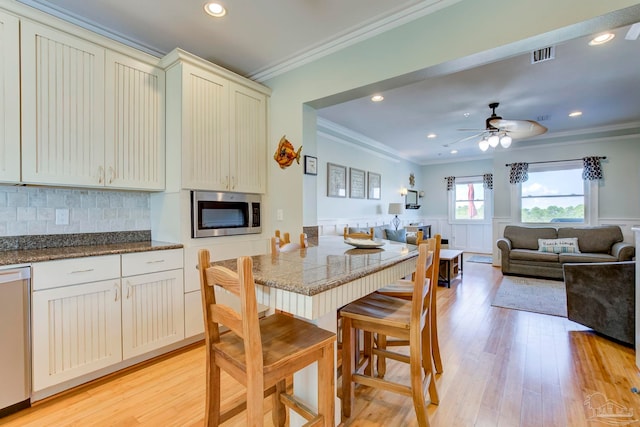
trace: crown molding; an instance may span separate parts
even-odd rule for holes
[[[123,34],[108,28],[94,21],[73,13],[61,7],[39,0],[16,0],[17,2],[72,24],[121,43],[125,45],[136,49],[158,58],[162,57],[167,53],[158,49],[143,43],[139,40],[133,39]]]
[[[305,49],[289,56],[289,57],[257,70],[249,74],[248,78],[259,82],[263,82],[335,52],[373,37],[422,17],[436,12],[463,0],[425,0],[401,10],[393,14],[380,19],[376,18],[370,20],[368,24],[357,26],[347,30],[341,35],[335,38],[325,40],[310,48]]]

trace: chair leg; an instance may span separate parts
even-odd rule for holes
[[[386,359],[383,355],[378,355],[376,365],[377,363],[377,372],[379,378],[384,378],[386,371]],[[387,346],[387,339],[386,335],[381,334],[377,334],[377,348],[382,350],[386,350]]]
[[[344,317],[342,319],[342,403],[342,413],[344,417],[350,418],[354,396],[354,392],[352,382],[352,376],[354,368],[353,351],[354,351],[355,341],[351,324],[351,319]]]
[[[335,397],[333,391],[335,388],[334,359],[333,342],[323,349],[321,358],[318,361],[318,414],[323,416],[323,427],[333,427],[335,424]]]
[[[287,411],[285,406],[280,399],[280,395],[286,394],[286,380],[280,380],[276,385],[276,392],[272,396],[273,409],[272,410],[272,419],[274,426],[283,427],[286,425],[286,421]]]
[[[216,366],[213,356],[207,353],[206,403],[205,401],[205,426],[218,426],[220,423],[220,404],[221,398],[220,387],[221,375],[220,368]]]
[[[246,399],[247,399],[246,409],[247,417],[247,425],[251,426],[262,427],[264,423],[264,387],[262,378],[251,378],[247,377]]]
[[[432,381],[433,377],[430,378],[425,375],[423,368],[423,360],[425,355],[423,352],[423,346],[419,343],[413,343],[414,339],[410,345],[410,353],[409,357],[410,361],[411,386],[412,398],[417,420],[420,427],[426,427],[430,426],[426,409],[426,403],[423,392],[423,382],[428,379],[428,380]],[[430,353],[429,352],[426,355],[430,362]],[[424,338],[424,333],[421,334]]]
[[[372,377],[374,373],[373,370],[373,336],[372,332],[367,331],[363,331],[363,363],[366,363],[364,373],[368,376]],[[358,345],[357,339],[355,344]]]
[[[439,343],[438,339],[437,316],[436,301],[437,281],[436,285],[432,291],[430,308],[429,322],[431,330],[431,340],[432,352],[435,368],[435,372],[439,374],[443,374],[443,365],[441,357]]]
[[[439,404],[439,397],[435,380],[435,369],[432,357],[431,358],[433,349],[431,344],[432,340],[430,334],[430,326],[426,324],[422,331],[422,369],[425,377],[429,382],[429,390],[430,402],[433,404]]]

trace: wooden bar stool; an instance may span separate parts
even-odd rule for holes
[[[436,292],[439,275],[440,254],[441,246],[441,235],[437,233],[434,237],[423,241],[428,245],[428,249],[433,252],[433,261],[431,265],[427,270],[426,275],[434,285],[434,290],[432,293],[430,307],[430,320],[429,324],[431,330],[432,352],[436,373],[441,374],[443,371],[443,366],[439,344],[437,322],[437,315]],[[400,280],[390,285],[377,290],[378,293],[407,300],[411,300],[413,292],[413,282],[405,280]],[[378,338],[380,347],[388,346],[409,345],[405,340],[388,340],[383,336],[379,336]],[[384,376],[386,370],[385,365],[384,358],[380,358],[377,364],[378,374]]]
[[[276,236],[271,238],[271,253],[274,254],[281,252],[289,252],[294,250],[307,248],[309,246],[308,242],[307,233],[301,233],[299,237],[299,243],[290,243],[289,233],[284,233],[284,238],[280,239],[280,231],[276,229]]]
[[[309,422],[305,426],[334,426],[334,352],[335,334],[304,321],[278,313],[259,320],[251,258],[241,256],[237,261],[237,273],[220,266],[210,266],[210,255],[208,249],[199,250],[199,270],[205,326],[206,360],[206,374],[207,378],[205,424],[209,426],[217,426],[246,409],[247,426],[262,426],[264,417],[264,397],[273,393],[273,406],[272,415],[274,426],[284,426],[287,418],[286,408],[292,409]],[[314,412],[294,396],[286,393],[286,379],[292,377],[294,373],[316,362],[318,363],[318,412]],[[221,395],[220,384],[221,368],[247,388],[246,399],[223,413],[220,412]],[[227,306],[216,303],[213,285],[218,285],[239,297],[241,309],[237,312]],[[218,325],[225,325],[230,331],[221,334]]]
[[[431,341],[429,323],[430,298],[433,287],[431,281],[425,277],[426,270],[432,258],[425,244],[419,246],[419,252],[414,280],[413,296],[411,301],[373,293],[351,303],[341,309],[343,342],[342,353],[342,412],[345,417],[350,417],[354,398],[353,384],[357,383],[367,386],[375,387],[409,396],[412,398],[419,426],[429,426],[424,390],[429,389],[432,403],[438,403],[434,380],[434,369],[431,354]],[[380,354],[392,359],[409,364],[410,376],[410,384],[406,385],[373,376],[372,362],[374,357]],[[373,333],[409,340],[409,356],[378,348],[372,338]],[[365,356],[369,360],[358,370],[352,357],[355,350],[355,333],[358,329],[364,331],[365,343]]]

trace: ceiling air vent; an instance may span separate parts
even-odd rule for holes
[[[549,60],[555,59],[555,46],[550,46],[548,47],[542,48],[531,52],[531,63],[533,64],[543,62]]]

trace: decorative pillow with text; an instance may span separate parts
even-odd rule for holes
[[[578,242],[578,238],[564,238],[560,239],[538,239],[538,244],[539,246],[538,251],[542,252],[557,253],[580,253]]]

